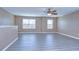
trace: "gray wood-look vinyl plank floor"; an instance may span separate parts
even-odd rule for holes
[[[19,39],[11,46],[6,50],[8,51],[79,51],[79,40],[75,39],[62,35],[55,33],[20,33],[19,35]]]

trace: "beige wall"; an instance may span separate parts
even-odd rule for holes
[[[58,29],[60,33],[63,33],[74,37],[78,37],[79,39],[79,11],[72,13],[59,18],[58,21]]]
[[[55,18],[45,17],[27,17],[19,16],[15,16],[15,24],[18,25],[19,31],[20,32],[56,32],[57,30],[57,18],[53,17]],[[22,22],[23,18],[30,19],[36,19],[36,29],[32,30],[34,29],[29,29],[29,30],[27,29],[23,29],[22,26]],[[47,24],[47,19],[51,19],[54,20],[54,29],[50,30],[47,29],[46,22]]]
[[[4,9],[0,8],[0,26],[3,25],[14,25],[14,16],[6,11]]]

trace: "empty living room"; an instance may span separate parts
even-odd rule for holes
[[[79,8],[77,7],[0,7],[0,51],[79,51]]]

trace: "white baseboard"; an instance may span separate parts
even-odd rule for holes
[[[71,38],[78,39],[79,41],[79,38],[77,37],[76,37],[66,34],[58,32],[57,33],[59,34],[70,37]]]
[[[59,33],[57,32],[17,32],[20,33]]]
[[[2,50],[2,51],[6,51],[12,44],[18,40],[18,37],[16,38],[9,44],[3,49]]]

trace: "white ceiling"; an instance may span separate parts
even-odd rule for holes
[[[43,11],[48,11],[46,10],[50,7],[5,7],[2,9],[4,9],[11,13],[15,15],[24,16],[47,16],[47,14]],[[79,8],[77,7],[54,7],[55,10],[56,8],[58,15],[58,16],[62,16],[76,11],[79,10]],[[52,6],[51,8],[53,8]]]

